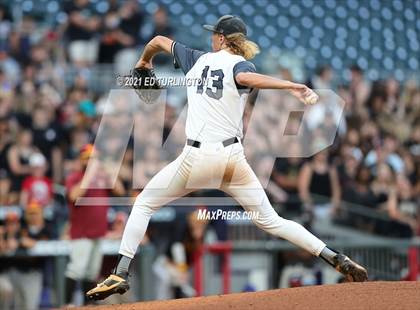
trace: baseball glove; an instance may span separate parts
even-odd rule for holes
[[[145,102],[147,104],[151,104],[155,102],[159,98],[160,94],[160,87],[157,79],[153,69],[141,68],[134,68],[131,72],[132,77],[135,82],[133,86],[134,89],[141,101]]]

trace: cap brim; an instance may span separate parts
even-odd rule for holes
[[[203,26],[204,29],[212,32],[216,32],[215,29],[216,28],[212,25],[206,25],[208,24],[204,25]]]

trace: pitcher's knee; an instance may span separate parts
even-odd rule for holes
[[[145,215],[149,216],[153,215],[156,211],[160,209],[161,206],[152,204],[150,200],[144,197],[140,194],[139,194],[134,202],[132,212],[137,212],[142,213]]]
[[[275,233],[274,231],[283,226],[286,220],[280,216],[276,215],[276,216],[260,218],[260,217],[254,220],[254,223],[260,228],[268,232],[273,234]]]

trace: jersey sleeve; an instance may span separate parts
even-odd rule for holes
[[[256,68],[255,68],[254,64],[248,61],[241,61],[237,63],[236,63],[233,69],[234,78],[235,76],[241,72],[256,72]]]
[[[247,87],[239,84],[239,83],[236,82],[236,75],[240,73],[241,72],[256,72],[256,68],[255,68],[254,64],[248,61],[241,61],[237,63],[236,63],[234,67],[233,68],[233,75],[235,79],[235,83],[238,89],[238,90],[243,89],[247,89]]]
[[[189,48],[182,44],[178,42],[174,41],[172,44],[171,51],[175,68],[181,68],[185,75],[191,68],[192,68],[200,56],[206,54],[206,52]]]

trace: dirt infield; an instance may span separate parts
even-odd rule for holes
[[[353,309],[387,309],[391,310],[402,309],[420,309],[420,282],[367,282],[365,283],[352,283],[284,289],[247,293],[241,293],[165,301],[145,302],[130,304],[106,306],[86,307],[81,309],[128,310],[188,310],[192,309],[207,310],[243,310],[256,309],[260,310],[313,309],[338,309],[342,310]]]

